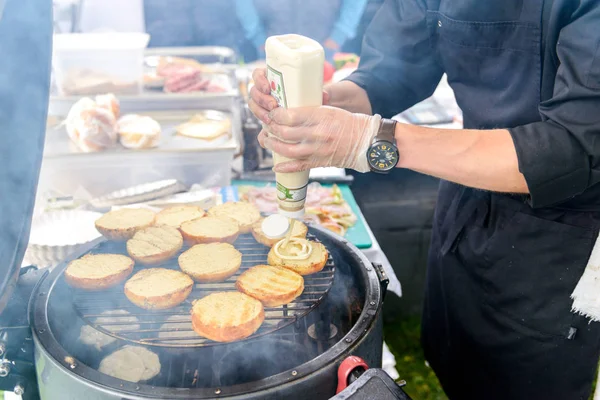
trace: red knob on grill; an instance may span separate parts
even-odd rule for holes
[[[369,368],[367,364],[364,360],[359,357],[355,356],[349,356],[341,363],[338,369],[338,384],[336,394],[342,391],[351,383],[359,377]]]

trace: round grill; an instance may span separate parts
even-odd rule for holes
[[[141,309],[131,303],[125,296],[122,284],[108,291],[96,292],[88,292],[74,289],[73,300],[74,309],[85,322],[102,332],[116,338],[139,344],[164,347],[200,347],[213,346],[222,344],[199,336],[192,329],[190,312],[192,307],[192,302],[214,292],[235,291],[235,282],[240,274],[253,266],[267,263],[268,248],[256,242],[251,235],[245,234],[238,238],[234,245],[242,254],[242,266],[236,274],[225,281],[216,283],[195,283],[193,290],[185,302],[172,309],[154,311]],[[277,307],[265,307],[265,321],[257,332],[244,340],[251,339],[271,333],[286,327],[303,317],[318,305],[326,296],[334,280],[335,266],[330,254],[327,263],[322,271],[304,277],[304,292],[290,304]],[[127,254],[124,243],[104,242],[90,252],[95,254],[102,253]],[[179,270],[176,256],[160,267]],[[123,309],[128,313],[108,315],[107,312],[116,312]],[[307,238],[317,241],[314,235],[308,234]],[[135,267],[134,273],[143,268]],[[132,323],[132,316],[139,320]]]
[[[144,311],[129,303],[119,288],[105,293],[86,293],[74,290],[66,284],[63,274],[68,262],[88,252],[110,251],[124,252],[124,245],[97,241],[80,250],[44,276],[32,293],[29,314],[36,351],[36,373],[43,394],[64,396],[65,390],[69,391],[69,398],[78,399],[94,396],[101,398],[154,399],[211,399],[216,398],[258,400],[268,398],[302,399],[309,395],[314,400],[329,399],[335,394],[338,364],[349,354],[359,356],[372,366],[381,364],[382,334],[381,309],[385,280],[360,251],[343,239],[331,234],[323,228],[309,226],[310,237],[319,239],[329,251],[332,259],[322,274],[309,276],[302,300],[309,298],[310,302],[298,302],[279,310],[278,319],[267,320],[265,324],[277,326],[276,320],[288,326],[280,329],[274,327],[271,335],[261,331],[262,337],[241,343],[203,344],[199,336],[194,337],[195,342],[182,338],[182,330],[172,329],[167,333],[177,333],[179,338],[167,338],[167,347],[156,343],[166,341],[158,335],[161,323],[174,314],[187,321],[192,299],[205,294],[199,284],[186,305],[167,311]],[[98,371],[99,365],[104,358],[132,340],[145,344],[160,358],[160,373],[149,381],[131,382],[105,375]],[[107,310],[126,310],[136,316],[136,324],[146,332],[135,336],[105,325],[116,332],[111,335],[124,337],[100,348],[81,340],[81,329],[95,323],[96,316]],[[244,269],[264,261],[268,250],[246,235],[235,244],[243,253]],[[178,268],[175,260],[167,267]],[[317,290],[323,295],[310,295]],[[316,286],[326,282],[332,286]],[[220,284],[219,291],[228,286]],[[228,287],[232,288],[233,277]],[[298,307],[306,311],[291,309]]]

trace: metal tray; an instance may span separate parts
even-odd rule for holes
[[[206,93],[202,92],[186,93],[163,93],[155,91],[144,91],[138,95],[119,95],[118,97],[122,111],[128,113],[146,111],[177,110],[186,110],[206,108],[212,108],[224,110],[231,110],[239,101],[239,92],[236,86],[231,91],[220,93]],[[63,117],[67,115],[70,109],[82,96],[65,96],[51,95],[48,114],[54,116]]]
[[[47,127],[44,157],[49,158],[71,156],[88,156],[98,154],[133,154],[153,152],[188,152],[237,149],[238,144],[231,131],[228,136],[209,141],[182,136],[176,134],[177,126],[190,120],[194,115],[203,114],[210,119],[216,120],[231,119],[233,128],[233,118],[231,114],[214,110],[202,110],[198,111],[141,112],[138,114],[148,116],[156,120],[161,126],[162,131],[159,145],[155,148],[147,149],[127,149],[118,144],[114,147],[95,153],[85,153],[78,150],[68,137],[64,124],[58,119],[49,120]]]
[[[228,47],[207,47],[173,48],[159,48],[145,49],[145,70],[151,70],[155,67],[157,58],[161,56],[171,56],[191,58],[207,65],[223,73],[229,78],[230,90],[219,93],[198,92],[186,93],[170,93],[144,88],[140,94],[130,95],[119,95],[121,110],[127,113],[145,111],[172,110],[184,110],[206,108],[225,110],[230,110],[234,107],[238,107],[239,92],[236,71],[238,67],[235,63],[235,52]],[[59,116],[66,116],[73,104],[83,96],[61,96],[53,91],[50,96],[48,115]]]
[[[217,46],[200,46],[196,47],[163,47],[149,48],[145,50],[145,62],[146,66],[152,67],[156,66],[156,63],[152,61],[161,56],[167,56],[191,58],[201,63],[208,64],[222,64],[225,66],[236,66],[237,57],[234,50],[230,48]]]
[[[90,200],[90,205],[96,209],[108,209],[113,206],[139,203],[152,200],[188,190],[186,186],[180,182],[174,179],[169,179],[142,184],[127,188],[115,191],[106,195]]]

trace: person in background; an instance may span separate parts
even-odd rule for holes
[[[355,35],[368,0],[295,0],[274,2],[269,0],[236,0],[236,12],[244,31],[246,39],[254,45],[259,59],[264,59],[264,46],[267,36],[295,33],[309,37],[320,42],[325,48],[327,60],[331,62],[335,53],[341,51],[342,47],[347,40],[353,38]]]
[[[144,0],[144,16],[147,33],[151,35],[149,47],[207,46],[222,46],[231,48],[238,53],[243,46],[244,39],[241,25],[232,10],[234,6],[234,0]]]

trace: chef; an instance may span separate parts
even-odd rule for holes
[[[329,106],[288,110],[276,107],[263,70],[256,70],[250,107],[267,128],[258,136],[262,146],[296,160],[276,166],[276,172],[296,171],[312,167],[332,166],[382,172],[392,167],[406,168],[441,178],[429,258],[421,340],[427,357],[450,399],[588,399],[600,354],[600,325],[571,312],[571,294],[585,268],[600,227],[600,2],[596,0],[514,0],[492,1],[468,0],[386,0],[365,34],[359,69],[346,80],[327,87],[323,99]],[[431,95],[445,72],[464,115],[464,130],[446,130],[395,123],[379,117],[391,117]]]

